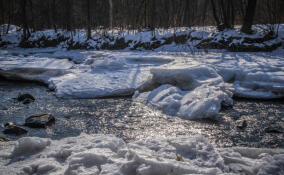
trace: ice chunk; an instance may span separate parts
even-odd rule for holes
[[[225,163],[229,168],[232,173],[241,174],[255,174],[262,175],[283,174],[284,170],[283,165],[284,150],[282,149],[266,149],[248,148],[238,147],[235,147],[231,148],[222,148],[218,149],[219,152]]]
[[[179,64],[169,64],[165,66],[159,66],[161,67],[151,69],[151,74],[152,72],[153,76],[152,80],[157,83],[160,84],[171,84],[180,88],[183,90],[192,90],[197,87],[203,84],[217,85],[223,81],[222,77],[216,73],[214,69],[204,65],[200,64],[194,65],[193,63],[189,65],[182,64],[178,63]]]
[[[209,118],[213,118],[217,116],[221,108],[222,104],[229,105],[233,105],[232,94],[232,88],[228,84],[224,83],[220,75],[218,75],[214,69],[203,65],[193,66],[177,65],[179,66],[164,66],[152,69],[151,72],[153,75],[152,79],[153,85],[158,84],[163,84],[150,92],[139,93],[137,92],[133,97],[133,99],[146,104],[154,108],[162,110],[165,113],[171,115],[177,115],[183,118],[188,119]],[[141,87],[147,87],[145,85]]]
[[[32,80],[47,83],[50,77],[54,77],[62,75],[67,73],[69,69],[73,66],[68,60],[62,60],[47,58],[39,58],[30,56],[25,58],[19,57],[0,58],[0,74],[5,77],[15,79]]]
[[[280,98],[284,96],[284,73],[282,72],[271,72],[267,73],[259,72],[250,72],[243,77],[234,82],[234,86],[236,90],[235,95],[243,97],[259,99],[267,99]]]
[[[183,91],[176,87],[169,85],[163,85],[150,92],[140,93],[142,94],[137,93],[133,96],[134,100],[144,103],[154,108],[162,110],[165,113],[171,115],[177,115],[185,119],[211,118],[215,118],[218,114],[223,104],[228,105],[233,105],[233,101],[231,98],[232,94],[229,90],[230,88],[228,87],[224,89],[225,85],[223,87],[203,85],[197,88],[192,91]]]
[[[180,107],[180,102],[183,96],[186,92],[181,91],[180,89],[171,85],[167,84],[159,87],[150,92],[147,92],[139,94],[138,91],[133,97],[133,99],[140,102],[144,103],[152,107],[163,111],[164,113],[172,115],[176,115],[177,112]]]
[[[188,93],[182,98],[180,108],[177,114],[177,115],[187,119],[208,118],[212,118],[216,117],[221,109],[222,105],[231,106],[233,105],[233,100],[231,99],[232,93],[228,90],[229,88],[224,84],[222,87],[214,86],[203,85]]]
[[[50,87],[54,87],[56,91],[56,96],[64,98],[98,98],[102,97],[123,96],[128,96],[134,94],[135,90],[142,84],[147,80],[150,75],[149,70],[129,69],[125,69],[127,70],[116,71],[88,72],[84,72],[72,73],[50,79],[49,83]]]
[[[13,153],[11,154],[16,155],[20,155],[33,153],[37,151],[41,151],[43,149],[47,146],[50,145],[50,140],[44,138],[32,137],[28,137],[24,138],[20,138],[18,141],[18,144],[16,145]]]

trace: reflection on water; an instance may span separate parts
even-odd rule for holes
[[[150,137],[164,137],[184,135],[194,135],[199,134],[204,135],[209,138],[210,142],[222,147],[231,146],[275,147],[284,147],[284,133],[268,133],[264,130],[269,126],[284,126],[284,103],[280,101],[266,101],[236,100],[235,106],[231,109],[223,110],[220,114],[220,118],[216,121],[206,120],[194,121],[184,120],[180,118],[166,115],[157,110],[153,110],[144,105],[138,103],[132,102],[131,98],[93,99],[59,99],[55,97],[53,92],[51,92],[45,87],[31,83],[15,82],[0,80],[0,92],[2,108],[0,111],[0,121],[1,125],[0,129],[3,130],[3,124],[7,122],[13,122],[22,125],[26,117],[36,113],[52,113],[56,118],[56,124],[49,128],[45,129],[34,129],[26,128],[30,132],[25,136],[30,136],[49,137],[55,139],[59,139],[65,137],[78,135],[83,132],[88,133],[94,133],[113,134],[127,141],[142,139]],[[15,100],[19,92],[31,93],[36,99],[35,103],[25,105],[20,103]],[[243,129],[239,129],[236,125],[245,120],[247,123],[247,127]],[[6,136],[1,132],[0,136],[5,136],[14,139],[20,138],[16,136]]]

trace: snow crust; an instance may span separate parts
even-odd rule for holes
[[[280,149],[268,149],[246,148],[239,147],[231,148],[216,148],[201,136],[170,138],[155,138],[126,143],[121,139],[108,135],[92,135],[82,134],[76,137],[65,138],[60,140],[55,140],[33,137],[24,137],[15,142],[0,143],[3,149],[0,154],[0,169],[1,173],[9,175],[16,174],[65,174],[80,175],[84,174],[125,175],[129,174],[146,175],[150,175],[155,174],[159,175],[170,174],[176,175],[187,174],[208,174],[212,175],[229,174],[283,174],[284,170],[284,150]]]

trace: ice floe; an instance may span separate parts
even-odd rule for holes
[[[65,138],[60,140],[52,140],[44,138],[32,137],[25,137],[13,142],[1,143],[0,164],[0,172],[7,175],[18,174],[65,174],[80,175],[84,174],[125,175],[129,174],[146,175],[150,175],[155,174],[159,175],[170,174],[174,175],[189,174],[207,174],[211,175],[230,174],[272,174],[283,174],[284,150],[280,149],[263,149],[238,147],[232,148],[216,148],[201,136],[169,138],[160,138],[136,141],[127,144],[121,139],[108,135],[92,135],[82,134],[76,137]]]

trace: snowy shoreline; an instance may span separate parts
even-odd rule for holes
[[[227,29],[221,32],[218,32],[215,27],[211,26],[186,28],[184,27],[165,29],[159,29],[151,30],[145,29],[141,31],[135,30],[120,30],[116,29],[109,31],[101,30],[91,31],[91,39],[87,39],[86,30],[82,29],[76,29],[72,31],[56,30],[45,30],[33,32],[27,40],[21,40],[23,33],[19,26],[5,24],[0,27],[1,31],[7,31],[7,26],[11,26],[9,32],[0,37],[0,47],[9,48],[19,47],[24,48],[39,48],[56,47],[64,49],[73,50],[79,49],[84,50],[136,50],[145,51],[149,50],[162,51],[180,51],[195,52],[201,50],[219,49],[235,52],[270,52],[280,47],[283,43],[284,25],[280,24],[278,33],[269,32],[266,28],[267,26],[259,24],[253,26],[254,34],[249,35],[241,32],[240,30],[240,26],[236,26],[235,29]]]
[[[91,135],[81,134],[80,136],[67,138],[59,140],[52,140],[43,138],[31,137],[25,137],[20,139],[16,142],[0,143],[2,148],[0,155],[0,171],[5,174],[61,174],[135,174],[139,175],[164,174],[171,174],[175,175],[188,174],[211,174],[209,175],[230,174],[279,174],[283,173],[284,149],[265,149],[234,147],[235,148],[222,148],[216,149],[204,138],[200,136],[169,138],[165,139],[143,140],[126,144],[123,140],[109,135]]]

